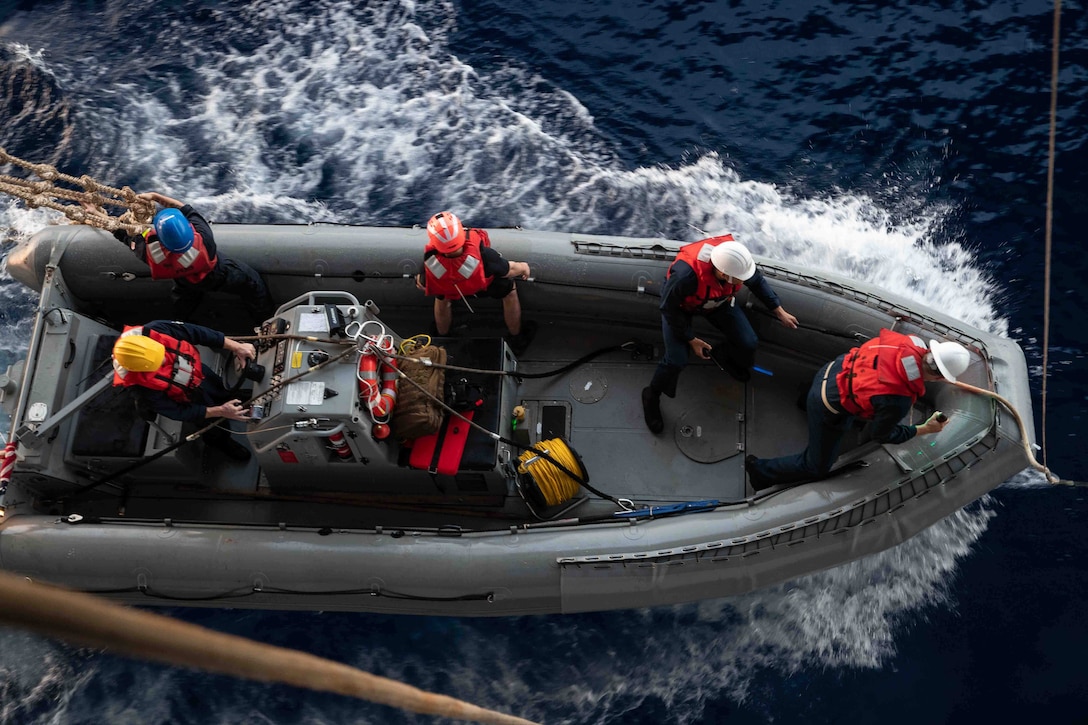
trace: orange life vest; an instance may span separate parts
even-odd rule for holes
[[[163,362],[158,370],[145,372],[130,371],[113,361],[114,371],[113,385],[126,387],[139,386],[157,391],[165,391],[170,398],[181,403],[191,402],[191,394],[203,383],[203,371],[198,351],[192,344],[152,330],[145,332],[142,326],[126,326],[121,335],[143,334],[160,343],[166,348]]]
[[[145,233],[146,247],[146,260],[150,268],[153,279],[182,279],[193,284],[200,283],[216,265],[216,258],[209,255],[201,234],[194,230],[194,240],[189,249],[181,253],[172,252],[162,245],[157,236],[149,230],[150,233]]]
[[[711,261],[711,251],[718,244],[735,241],[730,233],[722,236],[710,238],[681,247],[673,263],[667,273],[667,277],[671,275],[673,266],[679,261],[687,263],[694,271],[698,280],[697,292],[681,300],[681,308],[690,313],[700,310],[710,311],[725,303],[731,302],[735,294],[741,288],[741,284],[732,284],[719,280],[715,275],[715,268]]]
[[[845,357],[842,370],[836,377],[841,406],[850,414],[870,420],[875,416],[871,400],[874,396],[883,395],[908,396],[915,400],[925,393],[925,382],[923,376],[923,361],[927,351],[924,341],[917,337],[882,329],[878,337],[868,341],[850,351]]]
[[[474,229],[466,229],[466,238],[462,255],[455,258],[445,257],[438,253],[436,248],[430,241],[425,249],[425,291],[427,295],[449,298],[458,298],[472,296],[486,289],[494,278],[485,274],[481,251],[481,247],[490,247],[490,241],[486,231]]]

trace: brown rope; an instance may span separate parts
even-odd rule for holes
[[[36,176],[37,180],[4,174],[0,174],[0,192],[21,199],[30,208],[48,208],[61,212],[74,223],[85,224],[112,231],[123,229],[132,233],[139,233],[148,227],[155,210],[155,203],[141,198],[129,187],[117,188],[102,184],[87,175],[76,177],[65,174],[48,164],[37,164],[12,156],[0,147],[0,166],[11,165],[24,169]],[[124,210],[119,216],[112,216],[104,210],[105,206],[119,207]]]
[[[981,388],[956,380],[952,385],[970,392],[992,398],[1006,407],[1012,414],[1019,428],[1023,450],[1030,466],[1043,473],[1048,482],[1074,485],[1075,482],[1062,480],[1045,466],[1037,461],[1031,449],[1029,439],[1024,421],[1010,401],[995,392]]]
[[[1043,360],[1042,369],[1041,410],[1041,439],[1043,462],[1045,467],[1047,446],[1046,432],[1047,410],[1047,389],[1049,354],[1051,276],[1052,228],[1056,125],[1059,64],[1061,0],[1055,0],[1053,22],[1050,116],[1049,125],[1047,186],[1046,199],[1045,240]]]
[[[34,582],[6,572],[0,572],[0,621],[83,646],[101,648],[139,658],[265,682],[274,682],[354,697],[414,712],[482,723],[505,725],[533,725],[529,720],[493,711],[447,696],[432,693],[323,658],[222,633],[141,610],[117,605],[90,595]]]

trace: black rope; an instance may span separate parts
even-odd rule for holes
[[[604,354],[622,350],[630,351],[636,357],[642,355],[649,359],[653,357],[653,346],[648,343],[643,343],[635,338],[624,343],[597,349],[559,368],[550,371],[538,373],[474,368],[435,363],[399,353],[383,351],[383,355],[399,360],[420,364],[431,368],[471,373],[510,377],[521,379],[540,379],[560,375],[578,367]]]
[[[652,358],[653,350],[652,345],[633,339],[621,344],[599,349],[589,353],[559,368],[547,372],[539,373],[511,372],[511,376],[524,379],[540,379],[560,375],[576,368],[604,354],[621,350],[631,351],[636,356],[643,354],[648,358]]]
[[[798,321],[797,328],[818,333],[829,336],[836,337],[856,342],[862,342],[868,338],[860,333],[845,333],[805,324]],[[773,312],[762,307],[754,307],[748,308],[753,312],[772,318],[776,320],[778,319]]]
[[[416,595],[384,589],[363,588],[339,590],[319,590],[315,591],[299,590],[275,587],[242,587],[215,594],[193,596],[173,595],[157,591],[147,586],[134,586],[122,588],[87,590],[80,590],[85,593],[95,595],[135,594],[139,593],[151,598],[167,601],[184,602],[208,602],[220,600],[234,600],[262,594],[283,594],[295,596],[345,596],[364,595],[409,601],[451,602],[468,601],[494,601],[494,592],[478,593],[443,597],[437,596]]]

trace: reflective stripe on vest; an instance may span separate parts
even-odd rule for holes
[[[446,274],[447,270],[442,264],[437,255],[426,258],[425,265],[427,268],[436,279],[441,279]]]
[[[925,393],[925,384],[922,368],[922,360],[927,351],[924,341],[913,335],[905,335],[882,328],[879,337],[870,340],[848,353],[844,360],[842,370],[836,377],[840,404],[848,413],[870,420],[875,413],[871,398],[881,395],[897,395],[916,399]]]
[[[147,252],[151,257],[154,262],[161,265],[167,260],[167,254],[165,249],[157,239],[156,240],[147,242]]]
[[[194,369],[193,362],[179,353],[175,359],[175,365],[172,374],[172,379],[175,383],[184,387],[188,388],[193,377]]]
[[[463,254],[457,257],[444,257],[437,253],[437,249],[429,242],[425,249],[424,272],[426,294],[448,298],[458,298],[472,296],[484,290],[491,284],[493,277],[487,276],[481,257],[481,248],[491,246],[488,237],[482,230],[468,229]],[[446,272],[455,272],[450,276]]]
[[[470,278],[482,261],[475,257],[469,256],[457,270],[459,275],[466,280]]]

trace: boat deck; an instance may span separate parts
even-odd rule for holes
[[[795,354],[765,344],[757,355],[757,370],[748,385],[737,382],[710,361],[693,361],[681,376],[676,399],[661,398],[666,427],[660,435],[650,434],[643,420],[640,392],[651,378],[661,349],[659,328],[607,327],[605,333],[597,321],[561,315],[551,319],[534,316],[539,328],[535,340],[519,360],[519,371],[530,375],[555,370],[587,354],[634,340],[644,343],[638,355],[628,349],[608,351],[560,376],[521,379],[515,404],[525,404],[538,415],[547,407],[552,419],[530,421],[532,441],[562,435],[582,459],[594,489],[642,506],[701,500],[740,501],[753,493],[745,481],[743,460],[746,449],[767,457],[801,449],[807,437],[805,414],[795,405],[819,361],[799,360]],[[156,520],[341,528],[375,527],[493,529],[536,520],[518,496],[480,497],[453,505],[447,497],[422,495],[378,496],[346,491],[283,494],[270,487],[253,459],[245,465],[229,460],[216,450],[188,444],[170,456],[170,475],[185,470],[189,476],[162,475],[131,484],[127,489],[112,483],[102,488],[103,495],[90,494],[69,502],[59,512],[99,517]],[[464,318],[455,320],[453,343],[468,336],[501,336],[502,324],[497,311],[484,309],[466,326]],[[588,493],[562,515],[584,517],[612,513],[616,504]],[[427,318],[410,309],[389,325],[403,335],[430,326]],[[508,410],[499,411],[503,436],[510,436]],[[241,440],[247,425],[231,424]],[[713,342],[716,334],[708,328],[700,333]]]

